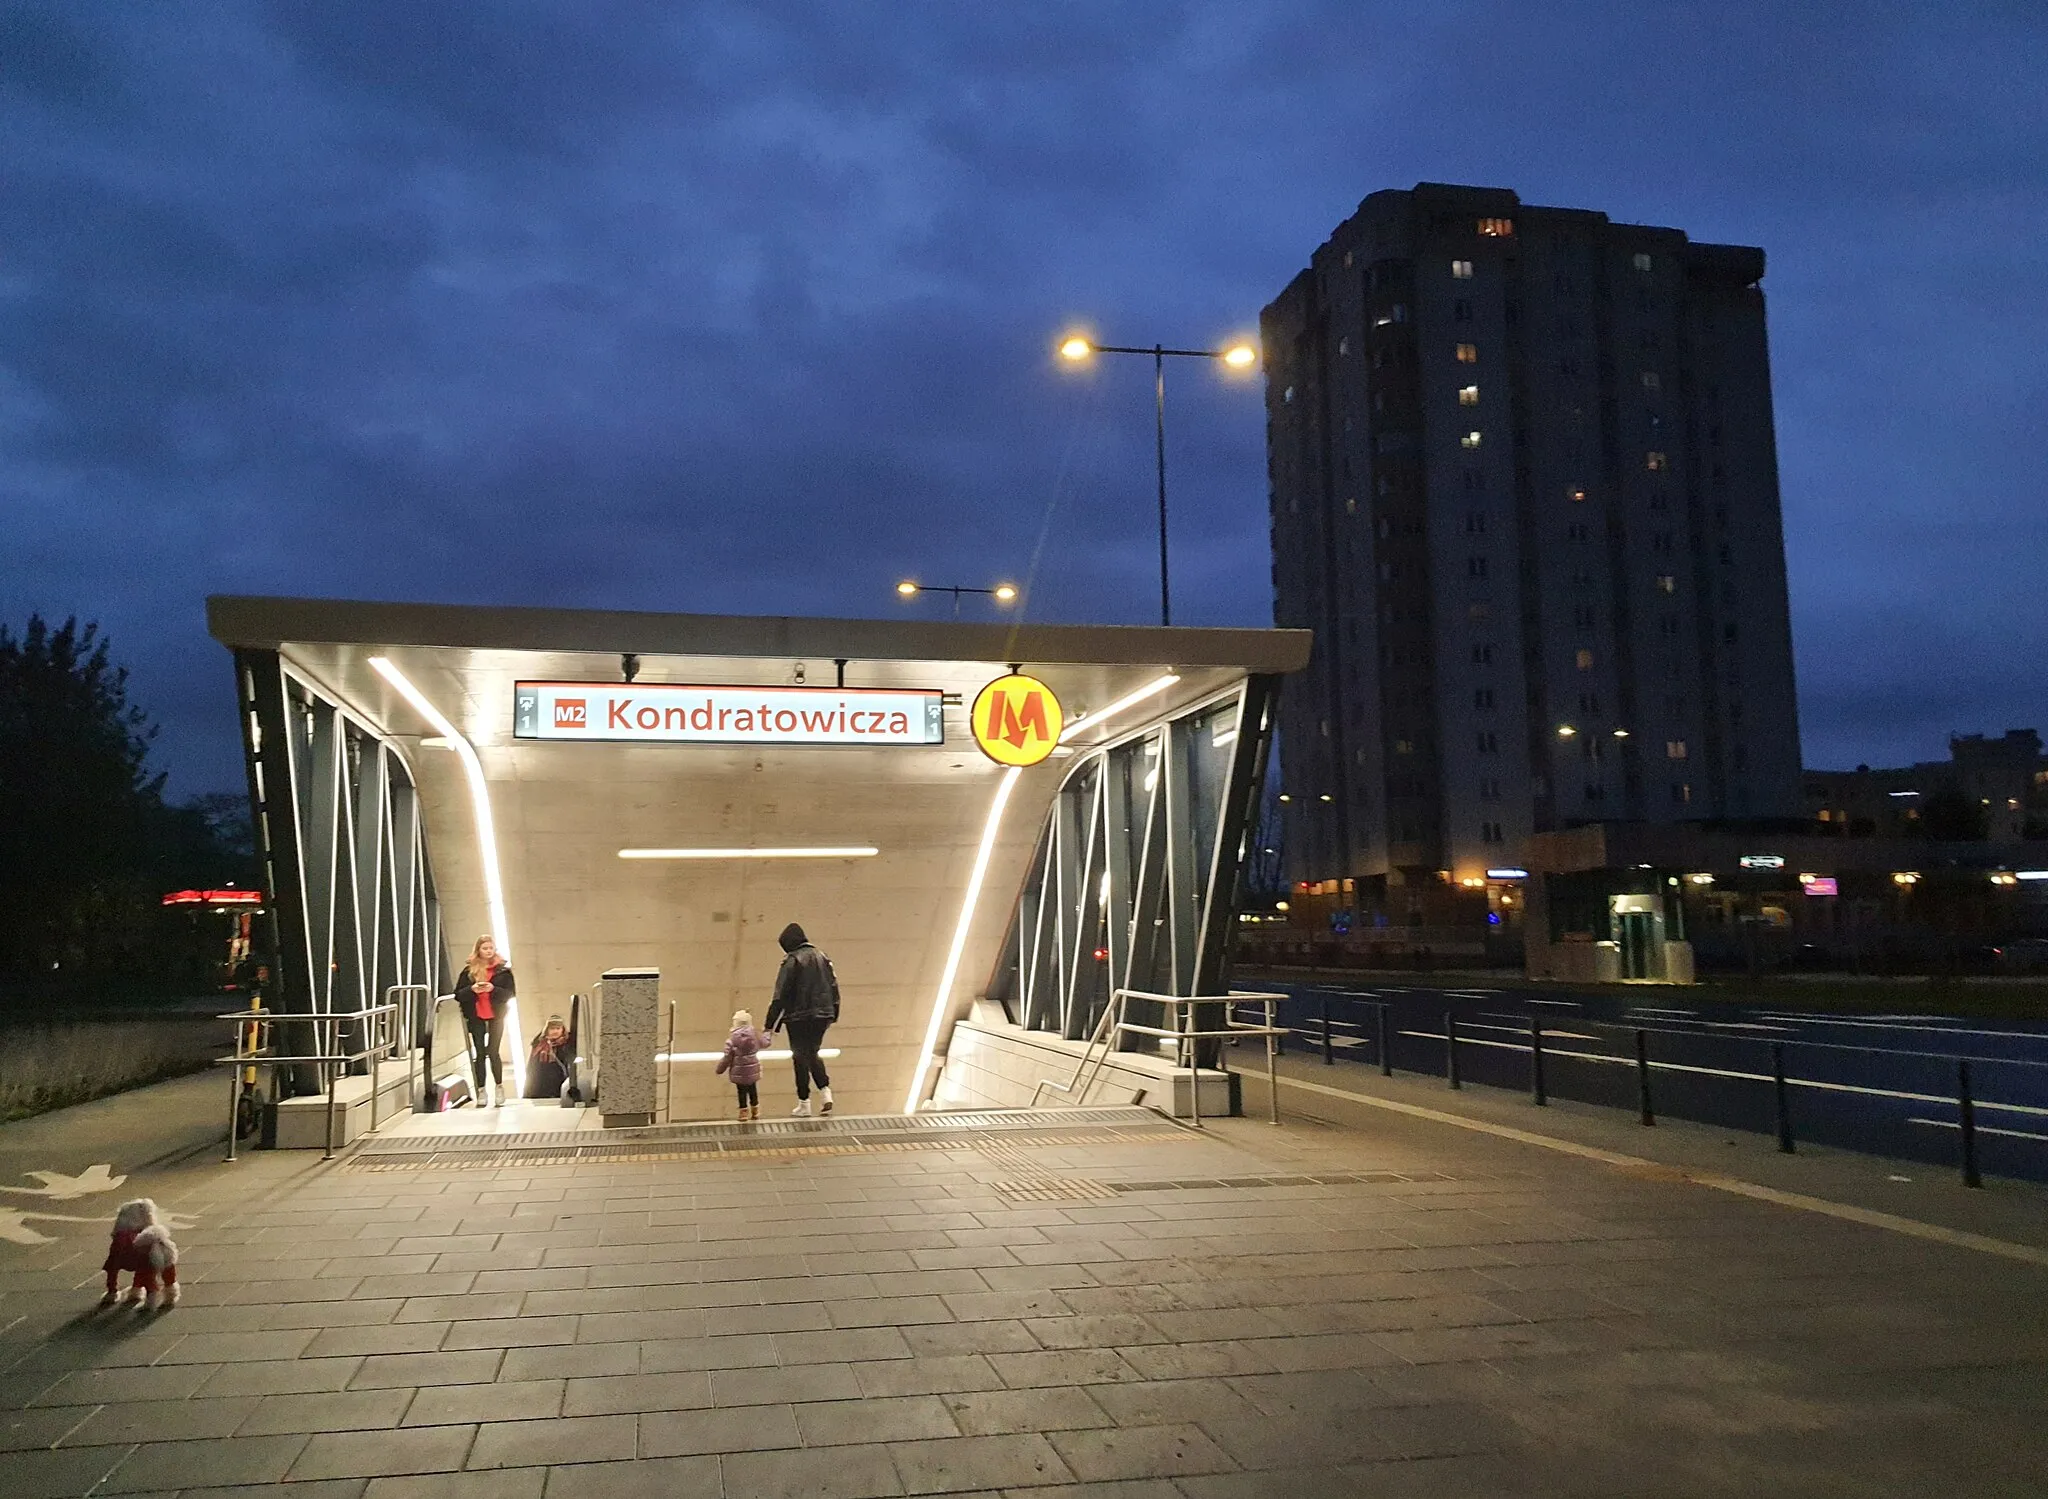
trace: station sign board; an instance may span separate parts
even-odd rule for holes
[[[944,743],[944,705],[941,691],[794,687],[764,687],[572,682],[516,682],[514,690],[514,735],[515,739],[795,747],[828,746],[882,747],[938,745]]]
[[[1008,767],[1023,768],[1038,764],[1051,755],[1064,729],[1064,713],[1055,693],[1044,682],[1023,673],[1012,673],[989,682],[976,697],[970,715],[970,724],[976,743],[991,760]]]

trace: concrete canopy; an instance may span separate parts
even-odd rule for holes
[[[980,899],[962,911],[1003,772],[975,747],[966,717],[975,693],[1016,664],[1047,682],[1077,726],[1067,739],[1078,750],[1229,692],[1248,677],[1282,675],[1306,663],[1307,632],[974,624],[713,616],[221,597],[208,600],[211,634],[239,653],[274,653],[282,669],[352,715],[401,754],[417,789],[452,962],[493,925],[476,806],[457,752],[427,743],[436,729],[371,660],[382,658],[473,745],[494,825],[506,944],[519,978],[522,1028],[529,1033],[612,966],[657,966],[675,1010],[675,1051],[716,1051],[738,1007],[762,1020],[781,953],[775,935],[794,920],[834,959],[844,998],[843,1022],[831,1033],[835,1094],[849,1111],[900,1109],[934,1018],[957,1014],[984,986],[1067,759],[1057,755],[1017,777],[991,841]],[[947,693],[943,745],[847,748],[537,741],[512,737],[515,681],[620,682],[627,653],[637,656],[639,685],[833,686],[843,659],[846,688],[919,688]],[[621,849],[795,848],[873,846],[874,857],[627,860]],[[723,1115],[731,1093],[707,1063],[673,1068],[672,1118]],[[1086,718],[1170,674],[1178,680],[1098,725]],[[769,1072],[767,1098],[787,1097],[786,1073]]]

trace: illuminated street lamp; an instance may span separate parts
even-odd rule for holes
[[[908,579],[896,584],[896,594],[907,601],[913,599],[923,592],[951,593],[953,600],[953,618],[959,619],[960,601],[962,594],[973,594],[991,597],[996,603],[1006,605],[1015,601],[1020,594],[1016,585],[1006,582],[990,587],[974,587],[962,585],[925,585]]]
[[[1172,348],[1157,344],[1150,347],[1103,345],[1082,334],[1070,334],[1059,345],[1059,354],[1069,362],[1081,363],[1098,354],[1142,355],[1153,358],[1155,369],[1156,449],[1161,584],[1161,625],[1171,624],[1164,424],[1164,358],[1169,357],[1188,357],[1218,360],[1233,371],[1248,371],[1256,366],[1259,354],[1253,344],[1241,341],[1221,349],[1199,350]]]

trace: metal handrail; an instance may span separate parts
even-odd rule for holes
[[[1277,1041],[1287,1030],[1277,1024],[1276,1006],[1287,997],[1283,994],[1233,990],[1226,994],[1182,996],[1119,988],[1113,991],[1067,1085],[1042,1079],[1035,1087],[1030,1106],[1036,1107],[1047,1091],[1065,1094],[1080,1104],[1125,1035],[1142,1035],[1178,1041],[1175,1070],[1187,1069],[1192,1123],[1201,1128],[1198,1055],[1193,1043],[1205,1039],[1264,1037],[1266,1045],[1270,1120],[1279,1123],[1276,1065]],[[1177,1022],[1169,1029],[1140,1024],[1126,1019],[1128,1002],[1133,999],[1166,1006]],[[1195,1005],[1224,1005],[1225,1024],[1220,1030],[1195,1027]],[[1265,1025],[1248,1024],[1233,1019],[1230,1007],[1243,1002],[1259,1003],[1265,1011]]]
[[[325,1074],[327,1100],[324,1160],[334,1159],[339,1076],[343,1067],[390,1053],[398,1042],[391,1019],[402,1007],[391,1002],[350,1012],[280,1012],[261,1007],[225,1013],[216,1017],[236,1024],[234,1053],[216,1059],[214,1064],[231,1066],[227,1161],[236,1160],[236,1115],[243,1067],[320,1066]],[[272,1050],[270,1028],[279,1022],[312,1024],[317,1042],[321,1025],[327,1027],[327,1048],[307,1054],[279,1054]],[[345,1053],[333,1045],[341,1021],[371,1021],[364,1029],[370,1039],[363,1048]],[[370,1091],[371,1133],[377,1128],[379,1068],[372,1061]]]
[[[1079,1097],[1085,1099],[1085,1088],[1081,1088],[1081,1076],[1088,1068],[1098,1045],[1105,1046],[1102,1058],[1096,1061],[1095,1071],[1098,1075],[1110,1049],[1114,1049],[1108,1044],[1112,1015],[1119,1013],[1119,998],[1122,990],[1112,995],[1111,1004],[1106,1005],[1077,1062],[1073,1078],[1065,1085],[1042,1079],[1034,1089],[1030,1107],[1037,1108],[1043,1093],[1048,1090],[1072,1096],[1080,1089]]]

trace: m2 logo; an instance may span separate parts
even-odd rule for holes
[[[556,699],[553,703],[553,726],[557,729],[581,729],[587,727],[587,699]]]

